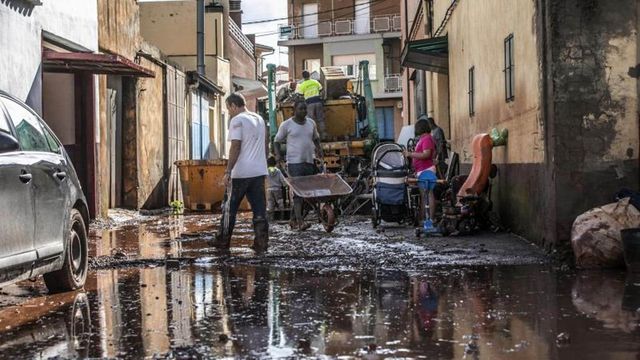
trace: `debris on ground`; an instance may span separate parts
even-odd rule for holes
[[[617,202],[593,209],[577,217],[572,227],[571,242],[575,256],[576,264],[579,268],[589,268],[624,267],[623,249],[620,230],[630,228],[640,227],[640,211],[630,204],[630,198],[624,198]]]

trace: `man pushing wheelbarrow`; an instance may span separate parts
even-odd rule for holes
[[[224,176],[225,194],[223,204],[223,213],[218,233],[212,245],[224,251],[229,250],[237,213],[242,200],[246,196],[250,204],[253,214],[254,242],[252,249],[258,253],[266,252],[268,245],[268,226],[266,210],[265,189],[265,178],[267,174],[268,138],[269,134],[264,120],[257,114],[246,110],[244,97],[240,94],[232,93],[226,98],[226,105],[232,119],[229,126],[228,139],[231,143],[228,165]]]
[[[323,157],[320,142],[320,138],[316,123],[312,119],[307,116],[307,104],[303,101],[295,101],[294,110],[294,116],[281,124],[274,140],[275,144],[274,149],[277,162],[282,161],[281,150],[281,144],[286,142],[286,152],[287,172],[289,177],[297,177],[314,175],[318,172],[314,162],[314,153],[320,159]],[[294,194],[293,199],[293,212],[291,222],[291,227],[296,230],[303,231],[309,228],[310,224],[304,222],[303,217],[303,199]]]
[[[331,232],[337,223],[333,209],[333,202],[340,197],[348,195],[353,191],[348,184],[339,176],[335,174],[317,174],[318,170],[314,162],[314,153],[323,162],[322,148],[316,123],[307,116],[307,104],[303,101],[297,101],[294,106],[294,116],[282,123],[276,135],[274,148],[277,159],[281,161],[281,143],[286,143],[287,176],[286,180],[290,188],[293,198],[293,212],[290,224],[293,230],[303,231],[308,229],[311,225],[304,221],[303,205],[316,211],[319,220],[327,232]]]

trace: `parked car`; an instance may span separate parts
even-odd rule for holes
[[[82,189],[69,157],[58,139],[41,118],[24,103],[0,91],[0,286],[5,283],[43,275],[47,288],[52,292],[66,291],[83,287],[86,278],[88,261],[87,241],[88,209]]]

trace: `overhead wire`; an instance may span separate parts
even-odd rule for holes
[[[279,29],[278,31],[274,31],[262,33],[258,33],[252,34],[256,37],[270,36],[280,34],[280,33]],[[301,26],[298,26],[297,29],[302,29],[314,26],[316,26],[324,22],[319,22]],[[365,10],[367,10],[363,8],[361,9],[356,9],[353,14],[349,14],[351,15],[355,15],[359,12],[361,12]],[[392,5],[390,6],[382,9],[379,11],[386,11],[396,6]]]
[[[369,2],[358,4],[351,6],[346,6],[329,10],[320,11],[313,13],[278,18],[257,20],[244,22],[243,21],[242,25],[248,25],[264,23],[277,21],[288,20],[292,20],[306,16],[323,14],[341,10],[350,9],[355,9],[355,7],[375,4],[385,0],[370,0]]]

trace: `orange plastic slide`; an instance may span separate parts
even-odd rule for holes
[[[485,190],[489,180],[492,162],[492,154],[493,142],[489,134],[478,134],[473,138],[472,143],[473,159],[471,171],[467,179],[457,194],[458,199],[468,196],[478,195]]]

